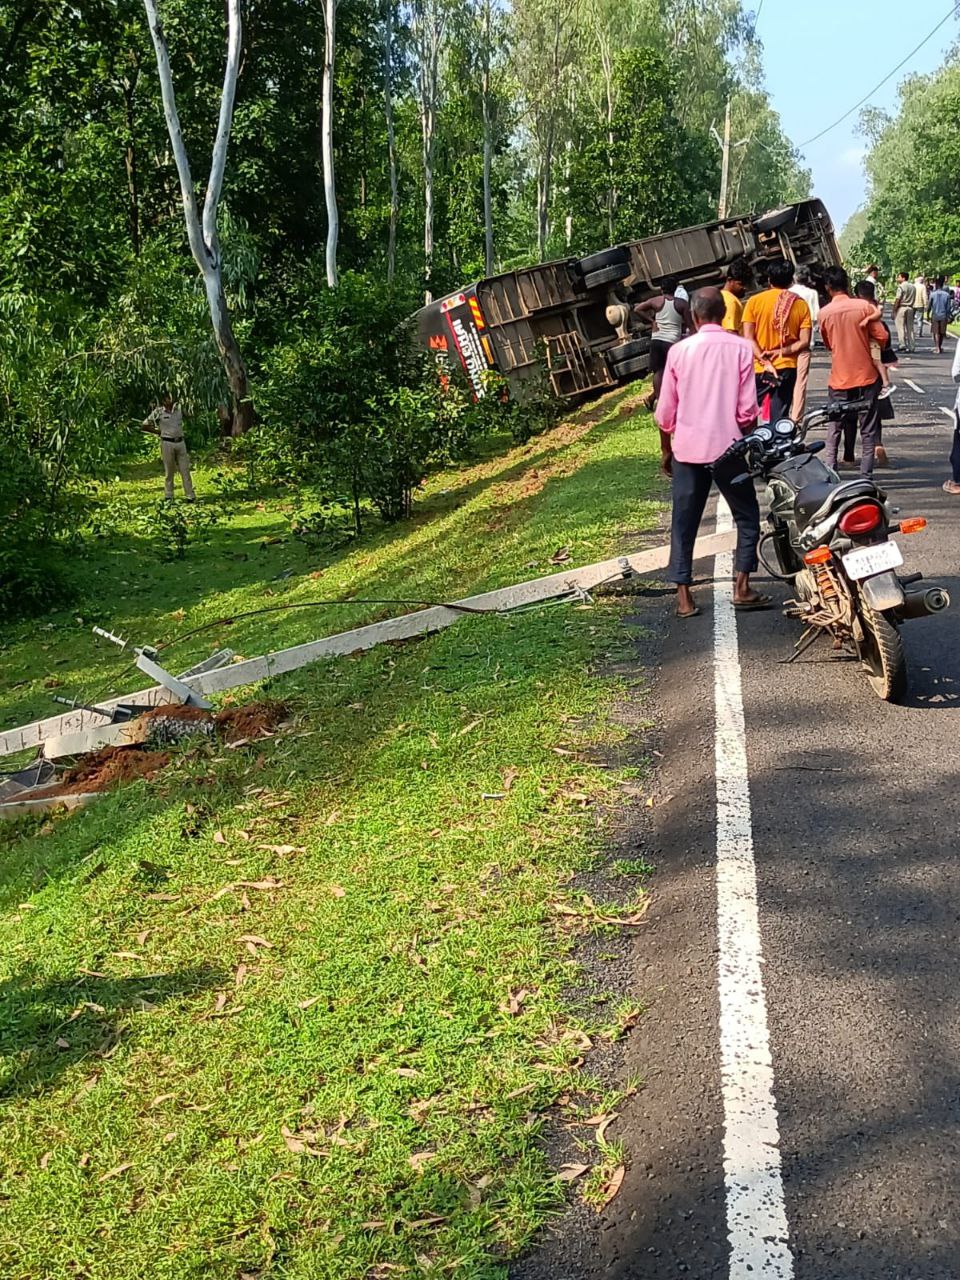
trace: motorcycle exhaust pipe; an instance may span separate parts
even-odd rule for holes
[[[949,594],[945,589],[938,587],[932,587],[923,591],[915,592],[905,592],[904,604],[896,611],[903,620],[913,619],[941,612],[949,606],[950,602]]]

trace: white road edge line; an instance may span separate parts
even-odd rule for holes
[[[762,956],[736,613],[733,604],[733,555],[725,552],[716,557],[714,567],[715,767],[716,771],[718,982],[722,1096],[724,1116],[723,1158],[730,1280],[794,1280],[782,1176],[778,1121],[762,973]],[[721,499],[717,517],[717,531],[727,531],[732,523],[728,505]]]
[[[908,378],[904,378],[904,382],[916,392],[920,394],[925,394],[924,389],[915,382]]]
[[[954,420],[955,413],[954,409],[944,406],[939,406],[941,412],[943,413],[952,420]]]

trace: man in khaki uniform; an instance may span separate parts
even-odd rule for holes
[[[179,470],[185,498],[189,502],[196,501],[190,470],[190,460],[184,440],[182,423],[183,419],[182,411],[169,392],[164,391],[161,402],[142,424],[141,430],[159,436],[165,479],[165,499],[172,502],[174,495],[174,473]]]

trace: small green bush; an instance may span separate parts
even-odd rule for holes
[[[194,503],[159,501],[146,507],[132,504],[122,498],[114,498],[97,509],[90,521],[90,531],[97,536],[112,536],[125,533],[138,535],[151,545],[155,553],[162,562],[184,559],[189,545],[206,541],[212,529],[220,521],[220,514],[215,508]]]

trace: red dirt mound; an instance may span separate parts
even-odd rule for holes
[[[231,743],[243,740],[252,740],[270,733],[287,718],[290,709],[282,701],[266,700],[225,709],[215,717],[216,725],[225,742]]]
[[[140,719],[147,720],[170,718],[180,721],[196,721],[205,723],[211,721],[213,717],[210,711],[199,707],[178,703],[172,703],[155,706],[145,711]]]
[[[169,763],[170,756],[167,752],[146,750],[136,746],[123,747],[107,747],[85,757],[65,772],[57,786],[22,795],[17,799],[29,799],[55,796],[101,792],[121,783],[141,778],[151,779]]]

